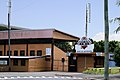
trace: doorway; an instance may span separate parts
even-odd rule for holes
[[[73,55],[75,54],[71,54],[71,56],[69,56],[69,58],[68,62],[69,60],[68,65],[68,71],[71,72],[77,72],[77,57]]]

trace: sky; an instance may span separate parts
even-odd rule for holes
[[[81,37],[85,36],[85,28],[86,8],[86,4],[89,3],[91,4],[91,13],[90,22],[88,25],[88,37],[91,38],[96,41],[103,40],[104,38],[104,0],[10,0],[12,1],[11,18],[11,25],[25,28],[34,29],[49,29],[53,28],[64,32],[81,38]],[[116,3],[117,0],[107,0],[109,1],[108,5],[109,9],[108,15],[109,13],[109,20],[114,19],[112,18],[119,17],[120,15],[120,7],[117,6]],[[7,24],[8,3],[8,0],[0,0],[0,24]],[[120,33],[114,33],[114,30],[117,28],[118,24],[116,23],[111,23],[109,24],[110,40],[120,40]]]

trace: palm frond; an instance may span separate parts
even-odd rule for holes
[[[117,21],[120,22],[120,17],[116,17],[114,20],[115,23]]]
[[[116,17],[116,18],[110,20],[110,23],[115,22],[113,23],[117,22],[120,23],[120,17]]]
[[[114,32],[117,33],[119,30],[120,32],[120,24],[118,27]]]
[[[116,5],[120,6],[120,0],[117,0],[117,1]]]

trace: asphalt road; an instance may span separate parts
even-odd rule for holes
[[[75,72],[0,72],[0,80],[104,80],[104,76],[102,75],[98,75],[86,74]],[[118,75],[110,75],[110,79],[108,80],[120,80],[120,74],[116,74]]]
[[[83,78],[73,77],[59,77],[55,76],[51,77],[42,76],[40,77],[30,76],[26,76],[22,77],[18,76],[16,77],[4,77],[0,79],[3,80],[83,80]]]

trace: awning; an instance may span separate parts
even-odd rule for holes
[[[49,57],[51,56],[10,56],[11,59],[27,59],[40,58],[44,58]],[[5,59],[10,57],[9,56],[0,56],[1,59]]]

